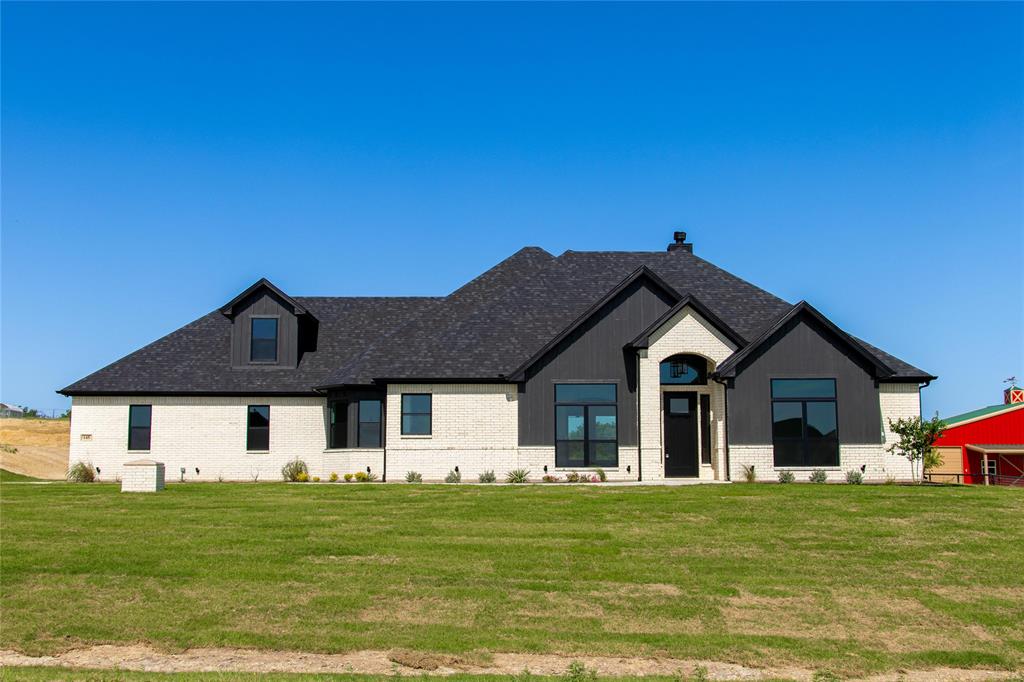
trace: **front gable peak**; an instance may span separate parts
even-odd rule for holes
[[[266,278],[262,278],[256,282],[226,304],[220,308],[220,312],[227,317],[232,318],[238,311],[239,306],[254,294],[262,290],[268,291],[278,298],[284,304],[290,307],[294,315],[302,315],[307,314],[307,310],[296,301],[281,290]]]

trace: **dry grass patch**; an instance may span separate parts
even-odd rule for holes
[[[0,468],[24,475],[54,480],[63,478],[68,465],[70,420],[4,418],[0,420],[0,443],[8,447],[0,448]]]

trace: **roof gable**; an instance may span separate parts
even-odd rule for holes
[[[766,344],[792,320],[802,317],[810,318],[822,325],[826,330],[874,368],[875,378],[884,378],[894,375],[894,370],[869,351],[859,342],[832,322],[806,301],[800,301],[787,313],[744,348],[738,351],[723,363],[713,375],[719,377],[734,377],[740,364],[755,351]]]
[[[688,307],[696,312],[738,348],[742,348],[746,343],[745,339],[706,307],[697,297],[688,294],[684,296],[672,307],[629,343],[627,347],[635,349],[645,349],[649,347],[650,337],[677,314],[684,309]]]
[[[508,379],[515,381],[520,381],[525,378],[526,371],[571,334],[632,284],[642,279],[646,280],[661,289],[673,299],[679,300],[680,294],[647,266],[643,264],[609,291],[555,336],[546,343],[524,362],[509,374]]]
[[[267,290],[276,296],[284,303],[291,307],[294,314],[299,315],[308,314],[307,310],[294,299],[290,297],[272,283],[267,278],[262,278],[256,282],[226,304],[220,308],[220,312],[227,317],[233,317],[237,311],[236,307],[252,295],[261,290]]]

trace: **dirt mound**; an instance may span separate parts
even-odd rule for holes
[[[68,463],[70,428],[70,421],[54,419],[2,418],[0,422],[0,468],[16,473],[44,479],[63,479]]]

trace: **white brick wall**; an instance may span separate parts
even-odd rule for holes
[[[492,469],[499,478],[512,469],[519,467],[518,431],[518,390],[516,384],[395,384],[388,387],[386,422],[387,467],[390,480],[402,480],[408,470],[418,471],[427,480],[441,480],[457,465],[465,481],[475,481],[480,473]],[[432,395],[432,433],[428,436],[401,435],[401,397],[402,393],[427,393]]]
[[[130,464],[124,467],[124,475],[122,479],[122,492],[157,492],[165,488],[165,469],[162,463],[154,462],[150,464]]]
[[[704,356],[709,362],[708,373],[734,352],[736,347],[688,306],[664,324],[651,338],[646,355],[640,358],[640,431],[643,466],[642,473],[644,481],[664,480],[662,405],[662,387],[660,383],[660,362],[681,352]],[[687,390],[710,395],[712,465],[700,465],[700,479],[724,479],[725,408],[724,387],[711,381],[707,386],[675,387],[674,390]]]
[[[168,482],[180,481],[180,468],[186,468],[185,480],[252,480],[256,475],[260,481],[280,480],[280,469],[288,461],[298,457],[308,463],[311,475],[323,475],[322,463],[326,440],[325,399],[315,397],[258,397],[79,396],[73,398],[69,462],[90,461],[99,468],[102,481],[124,477],[124,462],[144,458],[164,462]],[[246,452],[246,430],[247,408],[251,404],[270,404],[270,451]],[[152,404],[151,450],[147,451],[127,450],[129,404]]]
[[[919,388],[917,384],[889,383],[879,385],[879,399],[883,428],[883,444],[841,444],[840,449],[840,467],[826,468],[829,480],[838,481],[845,480],[846,471],[866,465],[864,479],[872,481],[883,481],[890,477],[900,480],[911,479],[912,473],[908,460],[901,456],[888,453],[886,449],[895,439],[887,423],[902,417],[920,416]],[[766,481],[777,480],[779,468],[774,467],[772,444],[758,445],[733,445],[729,448],[730,456],[730,471],[733,480],[743,481],[743,465],[753,465],[759,480]],[[790,468],[799,480],[804,480],[809,476],[811,468]]]

